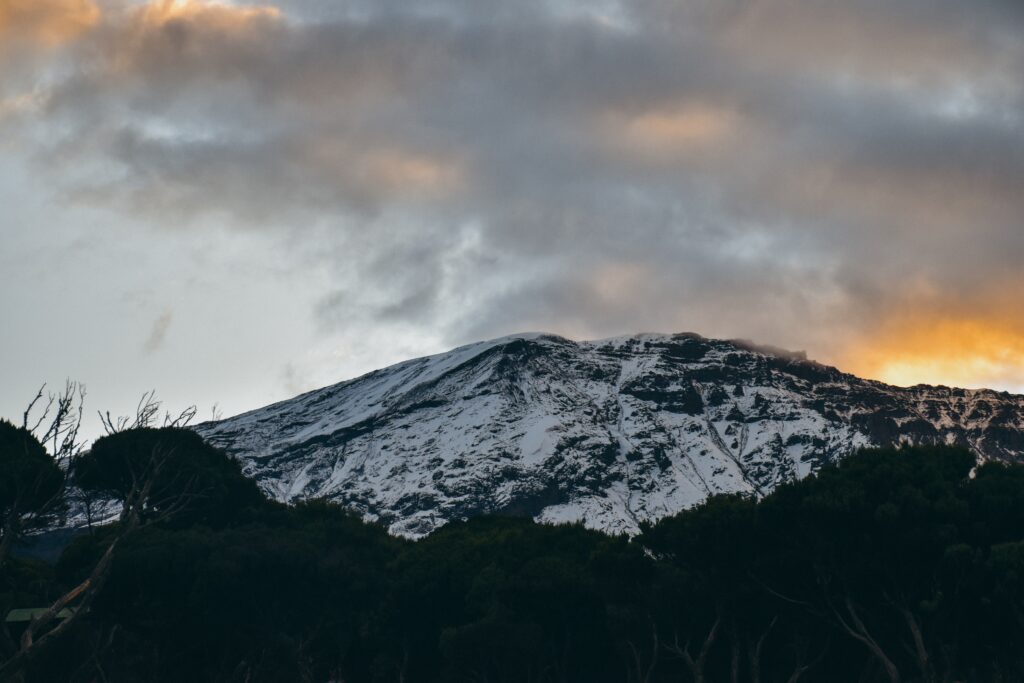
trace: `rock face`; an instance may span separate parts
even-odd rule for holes
[[[693,334],[645,335],[579,343],[552,335],[528,334],[474,344],[439,355],[412,360],[223,421],[198,425],[196,431],[237,458],[268,494],[285,502],[325,496],[386,525],[396,534],[423,535],[451,520],[483,513],[527,515],[546,522],[578,521],[609,532],[635,532],[643,520],[654,520],[692,506],[717,493],[738,492],[761,494],[864,446],[941,443],[968,446],[985,459],[1024,460],[1024,395],[926,386],[899,388],[860,379],[794,354],[745,342],[709,340]]]

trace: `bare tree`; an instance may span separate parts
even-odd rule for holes
[[[37,404],[42,400],[46,385],[42,385],[23,413],[22,427],[34,435],[50,452],[53,457],[59,461],[71,458],[80,453],[84,444],[79,438],[86,389],[84,384],[66,379],[64,390],[47,394],[47,402],[41,411],[37,411]]]

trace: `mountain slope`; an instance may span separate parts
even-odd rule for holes
[[[241,460],[245,471],[270,495],[284,501],[321,497],[333,499],[403,535],[420,536],[453,519],[489,512],[532,516],[548,522],[577,521],[611,532],[634,532],[642,521],[661,518],[722,492],[762,493],[863,446],[901,443],[949,443],[971,447],[984,458],[1024,460],[1024,397],[990,391],[921,386],[903,389],[860,379],[787,352],[735,341],[708,340],[694,334],[636,336],[580,343],[551,335],[527,334],[468,345],[443,354],[409,361],[226,420],[196,426],[200,434]]]

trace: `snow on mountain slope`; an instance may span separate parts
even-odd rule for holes
[[[387,526],[396,534],[422,536],[451,520],[483,513],[528,515],[547,522],[578,521],[609,532],[636,532],[641,521],[659,519],[724,492],[765,493],[781,483],[802,476],[863,446],[902,443],[948,443],[969,446],[985,458],[1024,460],[1024,397],[990,391],[921,386],[903,389],[860,379],[787,352],[742,342],[709,340],[693,334],[643,335],[580,343],[552,335],[524,334],[468,345],[443,354],[412,360],[239,416],[195,427],[203,436],[232,454],[269,495],[283,501],[327,497]]]

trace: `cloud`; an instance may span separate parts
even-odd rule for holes
[[[143,349],[146,354],[150,354],[159,350],[163,345],[168,331],[173,319],[173,312],[170,310],[166,310],[154,320],[149,334],[143,345]]]
[[[34,107],[17,109],[39,169],[70,198],[185,231],[211,217],[239,228],[315,236],[316,249],[296,247],[305,268],[325,268],[332,281],[319,302],[309,302],[326,334],[381,327],[412,336],[427,330],[451,343],[528,328],[594,337],[642,329],[691,330],[809,348],[812,354],[879,376],[926,379],[939,346],[923,344],[928,329],[959,330],[978,343],[945,346],[987,364],[984,339],[1008,339],[1024,326],[1019,306],[988,307],[992,283],[1010,281],[1024,256],[1024,83],[1024,12],[1013,2],[773,0],[508,3],[452,0],[355,2],[334,6],[298,1],[262,6],[193,1],[98,5],[46,2],[26,26],[66,25],[48,77],[33,83]],[[873,357],[872,334],[886,358],[903,359],[900,349],[929,349],[898,373]],[[1020,357],[999,359],[974,373],[994,382],[1012,375]]]
[[[100,18],[99,8],[90,0],[3,0],[0,4],[0,35],[6,43],[22,47],[36,42],[46,46],[55,46],[72,39],[94,26]]]

